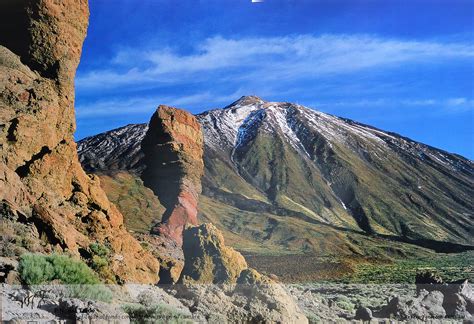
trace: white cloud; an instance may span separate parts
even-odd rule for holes
[[[413,63],[429,63],[447,60],[467,58],[472,59],[474,55],[474,44],[450,43],[388,39],[366,35],[323,35],[318,37],[309,35],[299,35],[284,37],[252,38],[231,39],[216,37],[210,38],[195,46],[191,54],[181,54],[169,48],[156,50],[146,49],[130,49],[120,51],[107,68],[81,73],[76,79],[79,89],[108,88],[117,88],[123,86],[140,86],[145,84],[176,83],[213,79],[219,71],[218,77],[241,81],[250,80],[295,80],[331,74],[343,74],[375,68],[382,68]]]
[[[161,104],[187,109],[192,108],[208,109],[211,107],[195,107],[196,103],[205,104],[209,102],[227,104],[240,96],[241,90],[227,95],[216,94],[209,92],[198,93],[185,96],[148,96],[132,97],[124,100],[115,98],[95,101],[87,104],[77,105],[77,119],[95,118],[101,116],[122,116],[144,114],[151,116],[154,110]]]
[[[474,111],[474,100],[463,97],[457,98],[431,99],[407,99],[399,100],[391,98],[380,98],[364,100],[349,100],[330,102],[325,103],[321,102],[314,105],[314,106],[328,108],[336,108],[340,107],[349,108],[394,108],[392,107],[401,108],[411,108],[415,107],[422,108],[432,108],[438,113],[447,113],[469,111]]]

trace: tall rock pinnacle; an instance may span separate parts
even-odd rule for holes
[[[100,243],[108,246],[112,254],[110,268],[119,282],[157,283],[159,264],[124,228],[122,215],[108,200],[100,186],[98,177],[86,175],[78,160],[73,134],[75,129],[74,106],[74,78],[87,28],[89,13],[87,0],[6,0],[0,2],[0,104],[0,203],[23,214],[22,222],[35,225],[39,237],[44,237],[55,248],[87,259],[87,251],[91,243]]]
[[[198,197],[201,192],[201,178],[203,174],[203,137],[200,125],[194,116],[183,110],[161,105],[151,118],[148,131],[142,143],[142,149],[145,155],[144,160],[146,167],[142,174],[142,178],[146,186],[152,189],[166,209],[161,223],[152,229],[152,233],[158,233],[170,237],[181,245],[182,241],[182,233],[186,224],[197,225],[197,209]]]

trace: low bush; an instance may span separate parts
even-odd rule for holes
[[[96,274],[83,262],[79,260],[75,260],[65,255],[51,255],[25,254],[20,258],[19,267],[19,272],[22,282],[28,285],[41,285],[48,284],[52,282],[57,282],[61,284],[67,285],[69,291],[72,297],[84,299],[93,299],[105,301],[109,301],[112,296],[110,290],[100,284],[100,281]]]
[[[347,311],[353,311],[355,306],[354,305],[348,297],[344,296],[338,296],[335,301],[338,306],[343,309]]]
[[[128,314],[132,323],[192,323],[188,315],[180,311],[165,304],[158,304],[150,305],[146,306],[141,304],[131,304],[123,306],[124,311]]]
[[[418,273],[427,271],[439,274],[446,282],[464,279],[474,280],[474,250],[468,252],[449,254],[434,254],[429,257],[421,257],[415,260],[410,259],[396,260],[392,263],[388,264],[360,264],[355,267],[355,272],[339,281],[341,282],[358,283],[365,284],[414,283]]]
[[[89,251],[92,257],[88,263],[91,268],[96,272],[103,281],[109,284],[113,284],[117,283],[114,275],[112,271],[109,266],[111,252],[109,248],[105,245],[98,243],[93,243],[89,245]]]
[[[98,243],[91,243],[89,246],[89,248],[92,254],[102,258],[108,258],[110,254],[110,249],[106,246],[102,244]]]
[[[307,314],[306,315],[306,316],[308,320],[309,324],[313,324],[320,323],[322,322],[321,318],[317,315],[313,313],[309,313]]]
[[[19,267],[19,271],[22,282],[28,285],[38,285],[48,283],[55,279],[54,269],[49,257],[41,255],[29,254],[25,254],[20,258]]]

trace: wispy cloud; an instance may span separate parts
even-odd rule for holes
[[[208,102],[227,104],[238,97],[237,92],[226,95],[209,92],[197,93],[186,96],[135,96],[125,99],[114,98],[94,101],[86,104],[81,104],[77,106],[77,115],[78,119],[96,118],[102,116],[135,116],[141,114],[151,115],[158,105],[163,104],[187,109],[191,108],[208,109],[211,107],[196,107],[196,103],[200,103],[204,105]]]
[[[424,64],[474,57],[474,45],[467,43],[452,43],[390,39],[367,35],[324,35],[320,36],[298,35],[299,36],[246,38],[234,39],[219,37],[209,38],[194,46],[193,50],[184,54],[177,49],[166,48],[157,50],[149,49],[127,49],[119,52],[107,67],[99,70],[87,71],[78,75],[76,84],[80,89],[103,88],[116,88],[124,86],[141,86],[145,84],[178,84],[182,82],[209,80],[218,74],[221,81],[226,78],[241,81],[259,79],[263,81],[270,80],[296,80],[334,74],[345,74],[370,69],[390,67],[413,63]]]
[[[457,97],[459,98],[431,99],[405,99],[383,98],[379,98],[363,100],[346,100],[314,103],[313,106],[325,109],[352,108],[386,108],[391,109],[395,107],[399,110],[402,108],[408,109],[413,108],[429,108],[433,113],[438,115],[443,114],[457,113],[470,111],[474,113],[474,100],[463,97]]]
[[[177,107],[182,107],[187,109],[194,108],[201,110],[223,107],[241,96],[241,95],[251,93],[244,90],[240,89],[238,91],[228,94],[224,94],[209,92],[198,93],[185,96],[135,96],[125,100],[112,98],[108,99],[95,101],[87,104],[78,105],[78,112],[77,116],[79,120],[109,116],[134,116],[142,114],[150,116],[159,104],[164,104]],[[306,105],[317,110],[322,109],[326,111],[333,109],[337,111],[338,108],[381,108],[403,107],[407,108],[414,107],[425,107],[435,109],[437,114],[468,111],[474,111],[474,101],[466,98],[426,99],[394,100],[393,98],[377,98],[379,99],[336,101],[309,103]],[[220,104],[220,106],[205,106],[209,101],[215,104]],[[197,107],[195,103],[200,103],[204,106]]]

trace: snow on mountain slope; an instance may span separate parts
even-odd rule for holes
[[[346,119],[327,114],[296,104],[266,102],[256,96],[246,96],[223,109],[212,110],[196,115],[204,128],[206,146],[216,150],[232,150],[251,139],[257,128],[261,131],[270,132],[277,132],[282,135],[291,146],[305,154],[307,154],[294,130],[299,127],[307,127],[316,130],[328,140],[329,144],[338,143],[354,147],[358,141],[363,141],[368,145],[367,150],[371,149],[381,152],[386,149],[398,149],[417,158],[427,158],[453,171],[465,171],[469,173],[473,172],[473,162],[460,157],[453,158],[453,154],[410,140],[399,135],[387,132]],[[302,119],[303,123],[297,123],[296,116]]]
[[[339,231],[352,231],[412,241],[427,245],[448,242],[473,245],[474,165],[470,160],[373,127],[313,110],[303,106],[289,103],[267,102],[255,96],[245,96],[225,108],[212,110],[196,115],[203,128],[205,143],[205,169],[201,217],[216,222],[231,233],[236,233],[250,242],[271,242],[282,248],[320,250],[321,236],[331,233],[337,238]],[[146,125],[130,125],[79,141],[79,155],[85,169],[91,172],[104,172],[118,170],[127,170],[140,173],[142,168],[140,143],[147,129]],[[251,231],[246,223],[260,229]],[[336,241],[342,240],[347,247],[350,243],[339,237]],[[320,234],[307,234],[313,230]]]
[[[148,128],[147,124],[129,124],[129,125],[103,133],[83,139],[78,142],[78,150],[80,162],[87,172],[114,170],[115,169],[130,169],[139,168],[142,155],[141,150],[141,142],[145,135]]]

